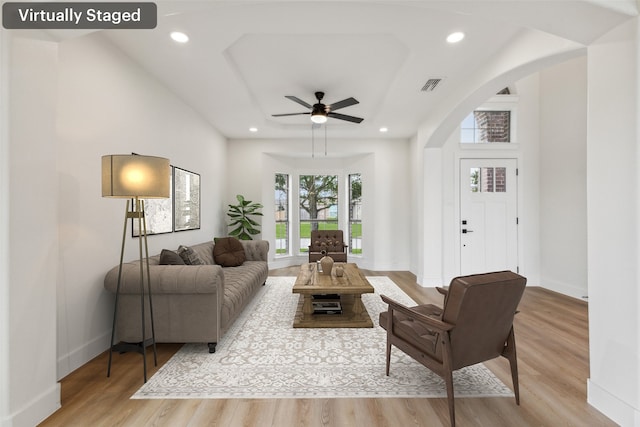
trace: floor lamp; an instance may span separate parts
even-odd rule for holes
[[[168,159],[159,157],[132,154],[130,155],[106,155],[102,157],[102,196],[113,198],[127,198],[119,266],[109,357],[107,376],[110,377],[113,351],[123,352],[134,351],[141,353],[143,358],[144,382],[147,382],[147,366],[146,349],[148,345],[153,345],[154,362],[157,367],[157,355],[156,348],[149,266],[146,222],[143,198],[168,198],[170,194],[170,165]],[[137,343],[114,343],[121,284],[127,225],[129,218],[137,221],[139,233],[140,282],[141,328],[141,341]],[[145,317],[145,297],[148,298],[151,333],[147,338]],[[145,272],[147,290],[145,294]]]

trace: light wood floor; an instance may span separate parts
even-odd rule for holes
[[[239,426],[278,427],[301,426],[426,426],[433,427],[450,425],[446,399],[379,398],[373,399],[280,399],[180,400],[132,400],[128,398],[142,385],[142,363],[138,354],[114,355],[111,379],[106,377],[108,352],[94,359],[62,380],[62,408],[43,422],[41,426],[217,426],[230,427]],[[586,403],[586,383],[589,373],[587,303],[536,287],[527,287],[515,323],[520,379],[521,406],[516,406],[514,398],[456,398],[456,421],[459,426],[612,426],[617,425]],[[432,289],[425,289],[416,285],[415,276],[407,272],[380,272],[364,271],[366,275],[387,275],[416,301],[441,304],[441,297]],[[512,387],[507,360],[496,359],[485,364],[506,384]],[[181,346],[161,343],[158,347],[159,366],[165,363]],[[298,268],[292,267],[270,271],[270,275],[295,276]],[[149,355],[150,376],[156,370]]]

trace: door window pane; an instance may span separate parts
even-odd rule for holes
[[[498,167],[496,168],[495,169],[495,191],[498,192],[506,192],[506,168],[504,167]]]
[[[502,167],[492,168],[494,167],[474,167],[469,170],[470,184],[470,191],[475,193],[480,192],[506,192],[506,168]]]

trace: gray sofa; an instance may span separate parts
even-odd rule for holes
[[[247,261],[236,267],[223,267],[215,264],[213,255],[214,241],[190,246],[206,265],[160,265],[160,255],[149,257],[154,324],[156,342],[175,343],[201,342],[209,344],[209,351],[213,353],[217,343],[266,280],[268,275],[268,242],[264,240],[241,241]],[[123,264],[116,328],[117,340],[128,343],[140,343],[142,339],[141,329],[140,268],[139,260]],[[105,274],[104,287],[115,295],[118,279],[118,265]],[[147,323],[145,327],[147,340],[151,334],[148,301],[145,297]]]

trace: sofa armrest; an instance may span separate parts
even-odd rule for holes
[[[268,260],[269,242],[266,240],[239,240],[243,246],[247,262],[248,261],[263,261],[267,262]]]
[[[151,265],[150,270],[150,283],[152,294],[206,294],[217,293],[224,294],[224,278],[221,265]],[[122,276],[120,294],[140,294],[140,262],[134,262],[122,264]],[[115,266],[106,275],[104,281],[104,287],[112,293],[116,293],[119,266]],[[146,278],[146,264],[144,274]]]

